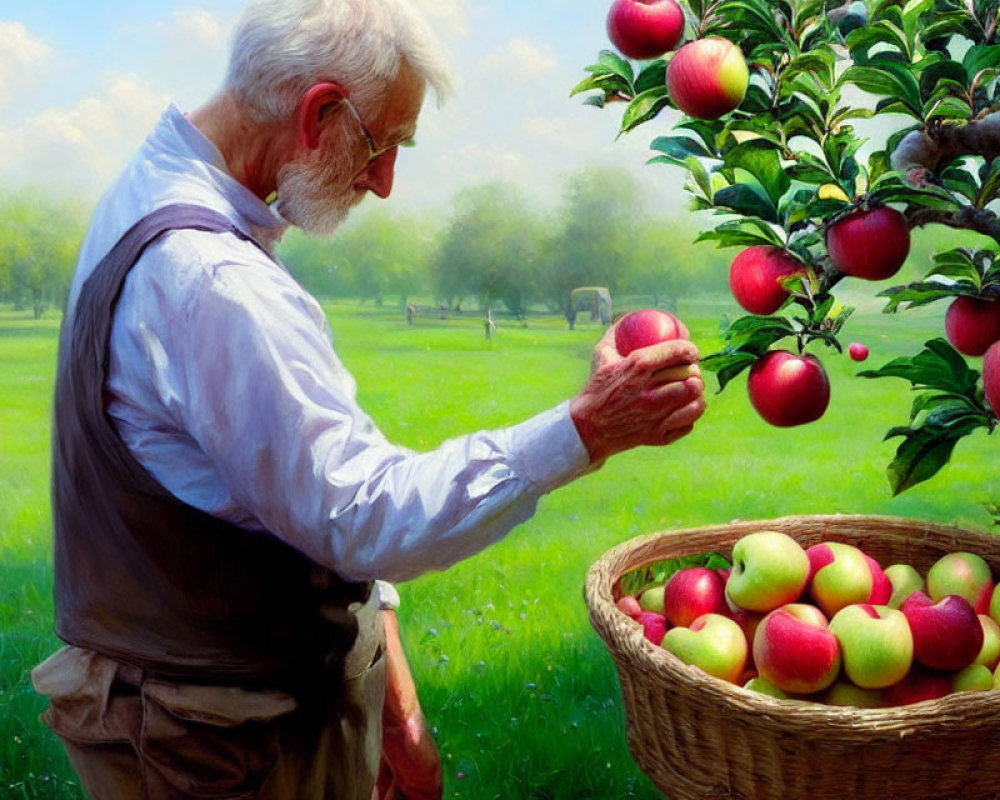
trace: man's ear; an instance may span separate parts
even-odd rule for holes
[[[328,106],[338,103],[349,96],[349,92],[342,86],[334,82],[320,82],[311,86],[304,94],[297,111],[298,136],[300,144],[311,150],[317,148],[319,141],[320,123]]]

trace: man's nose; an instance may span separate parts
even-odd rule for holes
[[[360,174],[356,183],[358,187],[371,192],[383,199],[387,198],[391,193],[394,177],[394,168],[398,151],[398,147],[393,147],[373,160]]]

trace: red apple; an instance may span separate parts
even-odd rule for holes
[[[656,309],[642,309],[625,314],[615,325],[615,347],[621,355],[625,356],[637,349],[657,344],[664,341],[688,338],[689,334],[685,325],[670,313]]]
[[[741,307],[753,314],[768,315],[778,310],[787,298],[789,293],[780,282],[784,278],[805,272],[803,263],[780,247],[761,245],[755,245],[746,248],[737,255],[730,265],[729,284],[731,292]]]
[[[754,663],[761,677],[786,693],[807,694],[823,690],[832,684],[839,674],[841,663],[840,649],[836,637],[829,629],[826,617],[814,606],[802,603],[791,603],[774,610],[765,616],[756,629],[752,650]]]
[[[984,356],[982,366],[982,378],[986,402],[995,415],[1000,417],[1000,341],[990,346]]]
[[[872,591],[867,602],[873,605],[888,605],[893,593],[893,584],[888,576],[877,561],[866,553],[865,558],[868,564],[872,577]]]
[[[751,367],[748,380],[748,391],[751,404],[764,420],[775,426],[788,427],[809,423],[819,419],[824,413],[830,401],[830,383],[825,371],[818,359],[811,355],[796,355],[785,350],[772,350],[760,357]]]
[[[909,253],[910,235],[906,219],[899,211],[887,206],[881,206],[867,210],[859,209],[852,212],[829,227],[826,233],[826,244],[829,256],[835,267],[845,274],[854,277],[875,281],[889,278],[899,270]]]
[[[717,36],[710,36],[684,44],[672,57],[667,68],[666,82],[669,96],[678,109],[690,116],[702,119],[715,119],[738,107],[746,93],[749,82],[749,73],[746,62],[739,47],[728,40]]]
[[[982,356],[992,344],[1000,340],[1000,302],[988,298],[962,295],[955,298],[950,304],[945,316],[945,331],[947,339],[961,353],[971,356]]]
[[[951,674],[923,668],[919,664],[915,664],[906,676],[898,682],[885,688],[882,694],[884,706],[899,706],[946,696],[952,692]]]
[[[664,614],[672,626],[689,626],[696,618],[709,613],[727,614],[727,607],[725,597],[725,582],[720,576],[717,571],[703,567],[691,567],[681,569],[670,576],[665,585],[664,596]]]
[[[627,57],[635,59],[652,59],[672,50],[679,41],[683,33],[685,20],[680,6],[673,0],[614,0],[607,15],[606,26],[608,37],[618,50]]]
[[[655,612],[642,611],[636,621],[642,625],[645,638],[657,646],[661,645],[663,639],[668,628],[667,620],[664,616]]]
[[[943,670],[958,670],[970,665],[975,661],[983,645],[984,635],[983,628],[975,611],[966,599],[956,595],[948,595],[935,603],[925,592],[919,591],[909,595],[903,603],[900,609],[908,621],[913,638],[913,656],[915,661],[929,668]]]
[[[852,342],[848,348],[848,352],[851,359],[857,362],[863,362],[869,357],[869,348],[861,342]]]

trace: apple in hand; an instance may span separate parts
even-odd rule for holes
[[[795,694],[808,694],[820,691],[830,686],[840,673],[841,663],[840,649],[837,639],[828,626],[827,617],[815,606],[803,603],[789,603],[770,612],[757,627],[752,648],[754,663],[761,677],[785,692]]]
[[[669,96],[678,109],[692,117],[709,120],[716,119],[739,106],[743,100],[749,84],[749,70],[740,48],[728,40],[716,35],[689,42],[677,50],[667,65],[666,83]]]
[[[899,563],[891,565],[884,570],[891,584],[891,593],[888,603],[889,607],[899,608],[907,597],[914,592],[925,590],[924,580],[920,573],[910,564]]]
[[[729,287],[738,304],[752,314],[769,315],[778,310],[789,295],[789,291],[782,285],[781,280],[793,275],[805,273],[804,264],[781,247],[762,245],[753,245],[742,250],[731,263],[729,273]]]
[[[689,334],[685,325],[673,315],[668,312],[657,309],[642,309],[625,314],[615,325],[615,346],[620,355],[626,356],[634,350],[672,340],[687,339]]]
[[[679,570],[669,577],[665,585],[664,596],[664,614],[672,626],[688,626],[698,617],[708,613],[726,614],[725,582],[716,570],[700,567],[687,567]]]
[[[949,594],[957,594],[968,600],[977,613],[988,613],[993,591],[995,586],[989,565],[980,555],[969,552],[952,552],[941,557],[928,570],[926,580],[927,592],[933,600],[939,600]]]
[[[1000,341],[990,346],[983,357],[982,370],[982,378],[985,398],[989,408],[993,411],[994,415],[1000,417]]]
[[[800,355],[779,349],[770,351],[758,358],[750,368],[747,387],[749,398],[753,407],[766,422],[779,427],[791,427],[816,421],[825,413],[830,399],[830,384],[826,373],[819,360],[810,354]]]
[[[797,601],[804,591],[809,575],[809,560],[803,547],[791,536],[778,531],[758,531],[741,536],[732,549],[732,566],[729,579],[725,587],[726,595],[736,607],[750,611],[767,612],[785,604]]]
[[[859,548],[849,544],[831,541],[815,544],[806,549],[810,564],[810,581],[806,592],[829,618],[846,605],[871,601],[873,582],[872,572],[865,555]]]
[[[849,276],[875,281],[887,279],[895,274],[903,264],[909,252],[910,244],[910,233],[905,217],[898,211],[886,205],[868,209],[858,209],[833,223],[826,231],[826,244],[830,260],[839,271]]]
[[[606,19],[606,28],[609,39],[622,54],[633,59],[653,59],[674,48],[682,36],[685,22],[683,12],[675,0],[613,0]]]
[[[885,706],[899,706],[943,697],[953,692],[951,673],[933,670],[914,664],[909,673],[898,682],[885,688],[882,694]]]
[[[663,639],[668,627],[666,618],[661,614],[654,612],[644,611],[639,614],[637,621],[642,626],[645,638],[657,646],[661,645]]]
[[[955,298],[950,304],[945,316],[945,331],[948,341],[961,353],[971,356],[982,356],[992,344],[1000,340],[1000,302],[984,297],[962,295]]]
[[[948,595],[936,602],[924,592],[914,592],[907,597],[900,609],[909,624],[913,640],[913,657],[919,663],[932,669],[947,670],[958,670],[972,664],[983,646],[983,628],[976,613],[966,599],[957,595]]]
[[[748,655],[748,644],[743,632],[734,620],[721,614],[707,614],[695,619],[689,627],[675,627],[668,630],[662,641],[662,646],[685,663],[699,667],[708,674],[734,684],[744,670]]]
[[[907,619],[901,611],[884,606],[862,603],[847,606],[836,613],[830,622],[830,628],[835,634],[840,645],[843,667],[848,678],[855,684],[863,688],[879,689],[887,687],[901,680],[910,669],[913,660],[914,642]]]

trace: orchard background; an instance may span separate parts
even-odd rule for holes
[[[680,315],[711,367],[709,407],[694,434],[666,450],[642,450],[617,457],[601,470],[543,499],[536,516],[499,545],[460,565],[401,586],[404,641],[444,760],[447,798],[652,798],[658,795],[627,755],[619,690],[610,658],[588,624],[581,592],[586,568],[612,545],[650,531],[794,514],[843,512],[907,516],[991,531],[1000,482],[993,464],[995,417],[983,400],[980,358],[954,352],[944,334],[945,311],[954,294],[993,296],[996,239],[995,200],[1000,174],[989,129],[996,93],[995,5],[954,3],[783,4],[743,1],[686,7],[687,39],[716,34],[738,42],[749,65],[750,86],[740,107],[715,121],[684,119],[671,106],[663,81],[669,59],[630,61],[609,49],[557,88],[562,103],[604,105],[584,112],[615,121],[622,138],[608,137],[602,164],[566,175],[552,207],[506,181],[483,182],[456,193],[445,214],[428,215],[417,205],[364,214],[329,245],[289,235],[281,253],[301,281],[324,298],[340,354],[358,379],[361,401],[392,439],[418,449],[473,429],[511,424],[562,400],[581,386],[601,326],[582,309],[572,330],[567,323],[569,289],[582,283],[610,286],[617,311],[656,304]],[[51,631],[51,522],[48,505],[49,410],[61,303],[89,203],[32,189],[9,192],[0,205],[0,652],[0,798],[77,798],[79,792],[57,744],[36,719],[44,704],[30,689],[28,670],[58,645]],[[764,349],[801,346],[820,358],[831,383],[831,404],[816,422],[789,430],[768,426],[746,401],[746,371]],[[908,258],[894,278],[873,282],[838,275],[827,261],[824,227],[865,197],[904,213],[912,234]],[[727,270],[735,254],[754,244],[785,248],[811,270],[810,280],[789,283],[792,299],[772,315],[745,314],[727,289]],[[651,203],[617,157],[641,137],[650,144],[648,172],[679,195],[685,182],[693,208],[681,214]],[[931,149],[945,155],[929,163],[892,162],[911,130],[977,143]],[[870,359],[862,367],[837,348],[857,339],[869,345]],[[491,340],[482,335],[487,308],[499,324]],[[603,10],[593,18],[594,38],[604,39]],[[406,325],[403,303],[419,307],[413,326]],[[896,378],[859,378],[859,370]]]

